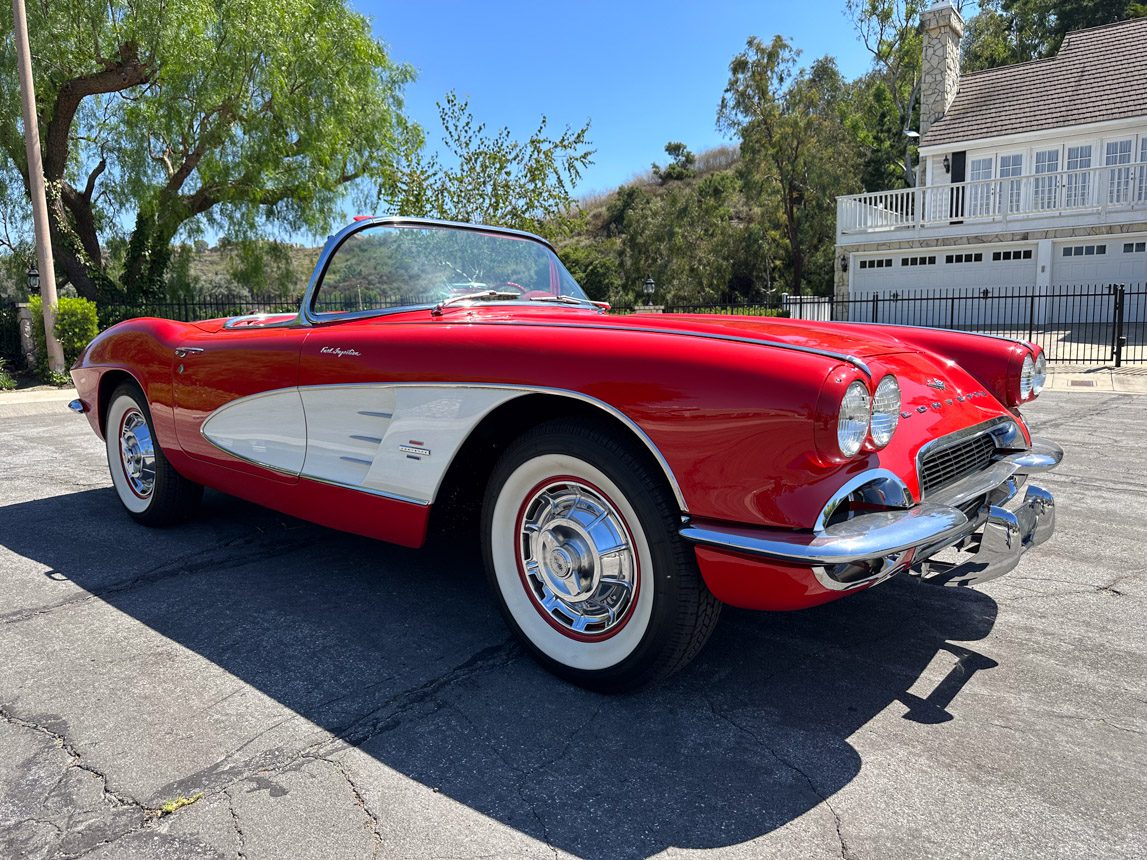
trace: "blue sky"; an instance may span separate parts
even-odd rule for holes
[[[852,78],[866,71],[869,58],[844,13],[844,1],[772,3],[713,1],[676,3],[619,0],[564,3],[442,0],[415,3],[392,0],[351,0],[353,7],[371,18],[376,36],[387,45],[392,59],[413,65],[419,77],[407,90],[407,113],[426,129],[430,146],[437,146],[438,117],[435,102],[451,89],[468,98],[474,115],[492,130],[506,124],[518,138],[530,134],[544,112],[553,130],[590,120],[595,162],[576,189],[578,196],[615,187],[666,158],[663,151],[666,141],[682,140],[695,152],[728,142],[715,129],[716,109],[728,77],[728,63],[752,34],[767,40],[778,32],[803,51],[802,64],[826,54],[835,56],[844,76]]]

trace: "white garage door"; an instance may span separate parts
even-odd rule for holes
[[[1140,285],[1147,281],[1147,240],[1141,236],[1098,237],[1066,241],[1054,244],[1052,262],[1052,292],[1047,304],[1045,326],[1065,329],[1083,323],[1107,323],[1113,317],[1113,300],[1108,290],[1110,284]]]
[[[1009,294],[1017,291],[1027,293],[1034,287],[1036,276],[1035,245],[1002,247],[996,246],[854,255],[850,269],[850,289],[853,300],[879,295],[878,315],[881,322],[927,325],[974,325],[990,316],[998,320],[1015,315],[1027,318],[1027,300],[1011,299]],[[982,306],[964,300],[951,301],[952,296],[985,290],[990,293]]]
[[[1054,246],[1052,266],[1052,284],[1058,287],[1082,285],[1105,285],[1113,283],[1141,283],[1147,280],[1147,247],[1144,236],[1134,237],[1117,237],[1099,238],[1058,243]]]

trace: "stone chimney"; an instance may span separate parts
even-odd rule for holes
[[[960,46],[965,24],[959,12],[946,0],[942,0],[921,14],[922,43],[922,66],[920,100],[920,133],[922,138],[933,123],[943,117],[957,94],[960,75]]]

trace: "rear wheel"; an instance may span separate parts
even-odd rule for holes
[[[136,384],[126,383],[117,387],[111,396],[105,422],[105,437],[108,462],[113,484],[124,507],[135,520],[150,526],[165,526],[184,520],[193,513],[202,496],[202,486],[179,475],[169,463],[156,439],[146,399]]]
[[[568,420],[556,420],[532,429],[509,447],[494,469],[484,501],[482,534],[487,573],[508,623],[535,657],[553,672],[583,686],[608,692],[634,688],[666,676],[686,665],[702,647],[717,621],[720,605],[704,585],[692,553],[676,533],[679,513],[673,496],[628,441],[607,430]]]

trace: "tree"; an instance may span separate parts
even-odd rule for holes
[[[666,144],[665,151],[671,158],[671,162],[664,169],[654,162],[651,167],[653,175],[663,184],[673,181],[679,181],[693,176],[696,157],[683,143],[674,141]]]
[[[547,222],[565,212],[573,202],[572,190],[585,167],[591,164],[593,152],[588,141],[589,122],[576,130],[566,127],[558,137],[547,136],[548,119],[543,115],[536,130],[525,140],[517,140],[506,126],[491,135],[486,132],[486,125],[475,120],[467,102],[450,91],[438,105],[444,144],[452,157],[448,166],[435,154],[427,156],[421,151],[410,152],[399,174],[391,204],[401,214],[434,217],[462,222],[483,223],[535,231],[547,229]]]
[[[980,10],[968,23],[962,47],[964,70],[972,71],[1052,56],[1057,53],[1066,35],[1072,31],[1147,15],[1147,4],[1133,0],[1074,0],[1068,3],[1061,0],[984,0],[979,4]]]
[[[344,0],[126,0],[57,0],[28,6],[45,174],[49,186],[50,228],[59,273],[88,298],[147,298],[161,295],[173,238],[184,228],[193,233],[202,222],[245,236],[261,226],[326,229],[348,184],[392,187],[397,158],[420,144],[420,131],[402,117],[401,89],[413,77],[409,67],[394,64],[370,33],[369,21],[350,10]],[[0,40],[0,174],[27,186],[28,169],[22,140],[12,38]],[[103,250],[122,224],[131,224],[121,271],[112,276]],[[11,32],[11,7],[0,3],[0,32]]]
[[[798,293],[806,283],[827,290],[822,262],[827,247],[830,256],[835,234],[835,196],[853,191],[858,183],[856,143],[845,127],[848,89],[831,58],[823,57],[806,70],[798,67],[799,52],[778,35],[768,45],[751,36],[744,51],[730,63],[730,78],[718,109],[718,126],[740,138],[741,172],[746,194],[764,202],[765,216],[780,224],[791,290]]]

